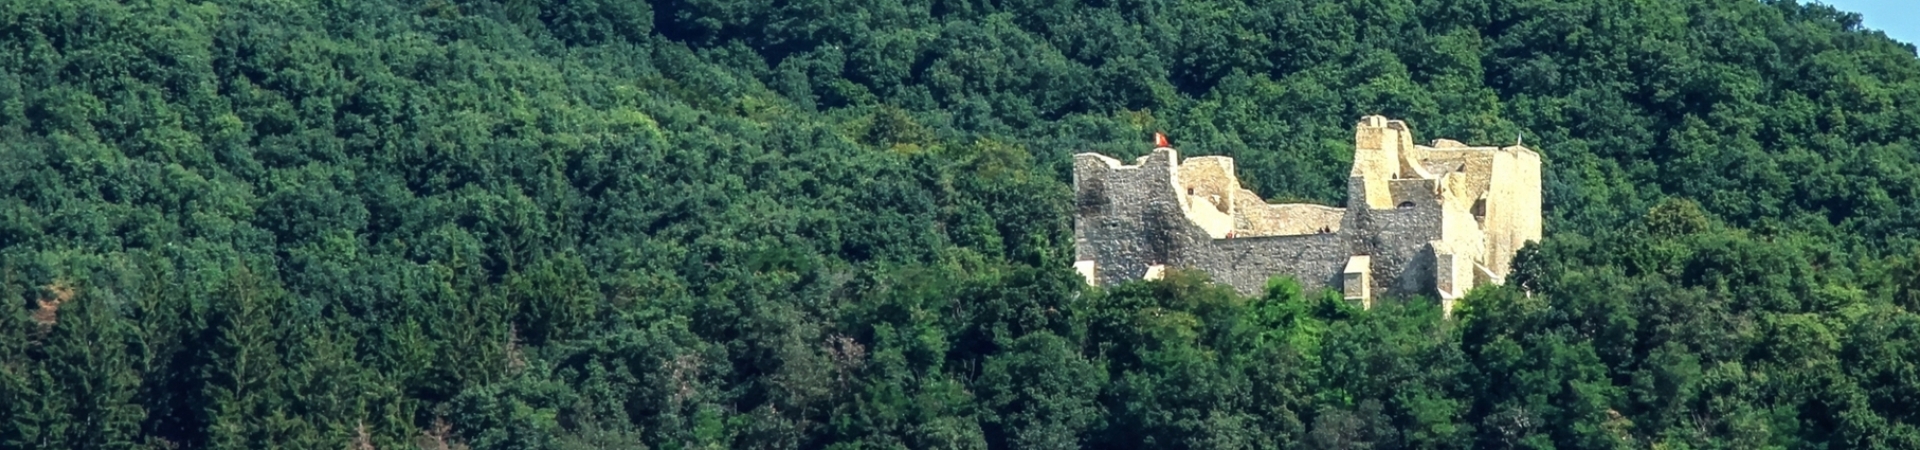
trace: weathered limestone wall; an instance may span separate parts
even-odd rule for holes
[[[1541,236],[1540,156],[1523,147],[1469,147],[1454,141],[1436,140],[1433,147],[1414,145],[1408,125],[1373,115],[1356,124],[1356,153],[1348,187],[1348,208],[1301,204],[1272,205],[1240,186],[1230,157],[1194,157],[1181,162],[1173,149],[1159,147],[1130,166],[1097,154],[1075,155],[1076,269],[1096,285],[1157,278],[1163,269],[1184,267],[1202,270],[1246,295],[1258,294],[1271,276],[1291,275],[1309,289],[1331,288],[1362,301],[1381,294],[1405,297],[1438,295],[1449,312],[1452,300],[1478,284],[1501,281],[1510,268],[1512,251]]]
[[[1399,176],[1400,159],[1398,154],[1399,132],[1388,128],[1386,119],[1378,116],[1369,116],[1356,125],[1356,149],[1350,177],[1356,178],[1367,184],[1367,189],[1362,190],[1363,196],[1350,198],[1348,208],[1364,207],[1378,209],[1393,208],[1387,182]],[[1357,204],[1350,199],[1365,199]]]
[[[1217,206],[1214,201],[1219,196],[1210,196],[1188,195],[1184,213],[1188,220],[1206,232],[1211,238],[1218,239],[1229,237],[1236,227],[1236,220],[1234,216],[1222,210],[1228,208]]]
[[[1242,190],[1235,174],[1233,161],[1230,157],[1216,156],[1189,157],[1178,164],[1178,180],[1186,195],[1210,199],[1219,212],[1231,214],[1231,209],[1235,204],[1235,195]],[[1189,205],[1196,208],[1200,205]]]
[[[1177,164],[1175,181],[1184,200],[1183,205],[1188,219],[1207,232],[1210,237],[1218,239],[1228,237],[1235,227],[1234,210],[1235,196],[1241,189],[1234,171],[1232,158],[1218,156],[1189,157]]]
[[[1485,250],[1477,256],[1495,273],[1502,274],[1509,272],[1512,254],[1527,242],[1541,238],[1539,156],[1523,147],[1465,147],[1450,142],[1449,147],[1429,149],[1425,167],[1436,173],[1444,172],[1462,175],[1467,182],[1464,192],[1477,192],[1480,198],[1459,200],[1461,205],[1467,205],[1470,211],[1474,202],[1481,202],[1479,233],[1485,236]],[[1454,235],[1454,228],[1449,227],[1449,236]]]
[[[1235,197],[1234,213],[1235,219],[1235,236],[1253,236],[1291,234],[1302,234],[1300,233],[1286,233],[1278,231],[1284,228],[1286,223],[1284,219],[1271,210],[1270,205],[1249,190],[1242,188]]]
[[[1305,291],[1311,292],[1323,289],[1342,289],[1342,273],[1351,256],[1348,244],[1341,236],[1334,234],[1316,234],[1312,235],[1268,236],[1216,240],[1204,250],[1194,255],[1191,265],[1212,275],[1215,280],[1229,285],[1244,295],[1257,295],[1263,291],[1269,278],[1275,276],[1294,276]]]
[[[1444,315],[1450,316],[1454,300],[1462,297],[1474,286],[1476,266],[1468,256],[1450,251],[1442,241],[1434,241],[1434,275],[1436,291],[1441,302]]]
[[[1270,204],[1248,205],[1244,204],[1236,210],[1238,214],[1235,235],[1244,237],[1310,234],[1318,234],[1323,231],[1338,233],[1341,229],[1341,223],[1345,215],[1345,209],[1311,204]]]
[[[1123,166],[1117,161],[1097,154],[1075,155],[1076,209],[1076,268],[1093,283],[1103,285],[1158,276],[1158,267],[1190,267],[1204,271],[1243,294],[1256,295],[1263,290],[1270,276],[1304,274],[1296,277],[1306,289],[1340,288],[1340,272],[1351,255],[1347,241],[1335,233],[1219,239],[1197,223],[1226,216],[1205,197],[1185,195],[1185,186],[1205,186],[1209,183],[1186,183],[1174,161],[1178,158],[1172,149],[1158,149],[1134,166]],[[1334,208],[1319,207],[1322,216]],[[1177,198],[1189,198],[1184,206]]]
[[[1371,276],[1372,270],[1369,256],[1365,255],[1350,256],[1343,270],[1341,283],[1343,299],[1360,302],[1363,308],[1371,308]]]
[[[1443,241],[1434,241],[1430,243],[1434,249],[1435,266],[1434,266],[1436,289],[1439,293],[1441,298],[1457,298],[1460,292],[1472,285],[1459,282],[1457,274],[1462,271],[1458,270],[1463,266],[1471,268],[1471,263],[1466,261],[1466,257],[1455,252]]]
[[[1511,252],[1508,248],[1514,237],[1515,214],[1519,212],[1519,194],[1511,184],[1518,178],[1516,157],[1512,152],[1497,151],[1487,152],[1491,157],[1488,172],[1489,186],[1486,196],[1486,208],[1483,223],[1484,233],[1487,237],[1488,252],[1490,257],[1484,260],[1487,266],[1499,268],[1499,273],[1506,273]]]
[[[1504,277],[1510,270],[1511,256],[1529,242],[1537,242],[1544,238],[1543,217],[1543,182],[1541,174],[1542,162],[1539,154],[1525,147],[1516,146],[1506,149],[1514,153],[1516,166],[1512,187],[1514,202],[1514,210],[1510,213],[1512,234],[1506,247],[1499,249],[1502,263],[1495,273]]]
[[[1094,261],[1090,260],[1083,260],[1074,262],[1074,268],[1085,280],[1089,284],[1097,284],[1099,280],[1096,275],[1095,270]]]
[[[1442,239],[1452,251],[1474,262],[1485,261],[1489,244],[1487,238],[1487,234],[1482,231],[1480,219],[1476,218],[1471,209],[1485,191],[1473,191],[1474,178],[1465,173],[1449,173],[1442,176],[1440,181],[1442,214],[1441,219]],[[1471,270],[1463,270],[1464,274]]]
[[[1149,266],[1169,262],[1180,249],[1195,234],[1205,240],[1205,233],[1186,221],[1175,187],[1175,151],[1161,147],[1143,158],[1137,166],[1123,166],[1116,160],[1098,154],[1084,153],[1075,156],[1074,182],[1076,187],[1076,262],[1089,261],[1098,285],[1112,284],[1141,278],[1146,275]]]
[[[1488,242],[1487,266],[1497,274],[1509,273],[1512,254],[1529,241],[1541,239],[1540,161],[1538,155],[1522,147],[1514,146],[1492,152],[1484,229]]]
[[[1450,173],[1464,174],[1469,181],[1471,191],[1478,193],[1486,192],[1491,185],[1494,162],[1498,149],[1490,147],[1459,147],[1444,149],[1434,149],[1428,152],[1424,165],[1432,174],[1439,175]]]
[[[1385,292],[1398,296],[1432,295],[1432,250],[1429,242],[1442,239],[1444,208],[1438,190],[1438,180],[1426,179],[1402,179],[1389,182],[1396,205],[1391,211],[1373,211],[1374,221],[1370,228],[1375,234],[1373,263],[1378,267],[1382,266],[1381,256],[1386,256],[1388,272],[1393,277],[1384,279],[1376,272],[1376,292]],[[1412,203],[1410,207],[1397,206]]]
[[[1355,255],[1369,255],[1372,268],[1372,294],[1402,296],[1433,295],[1433,259],[1429,242],[1440,239],[1442,208],[1436,190],[1438,180],[1403,179],[1386,182],[1390,189],[1384,196],[1396,203],[1386,209],[1362,208],[1348,208],[1341,236],[1345,237]],[[1354,176],[1349,182],[1349,199],[1365,195],[1370,184]],[[1410,204],[1401,208],[1400,203]]]
[[[1398,141],[1396,145],[1399,161],[1399,178],[1434,178],[1435,173],[1430,173],[1422,163],[1428,152],[1429,148],[1417,146],[1413,144],[1411,128],[1402,121],[1394,120],[1387,122],[1387,128],[1394,131]]]

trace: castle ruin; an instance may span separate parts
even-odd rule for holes
[[[1078,153],[1074,160],[1076,268],[1095,286],[1158,277],[1168,266],[1197,269],[1247,295],[1260,293],[1271,276],[1293,276],[1306,290],[1335,289],[1366,307],[1377,292],[1398,297],[1436,294],[1449,315],[1454,301],[1476,285],[1502,282],[1518,248],[1542,236],[1540,157],[1525,146],[1471,147],[1446,139],[1415,146],[1410,128],[1403,122],[1369,115],[1356,125],[1354,162],[1348,179],[1347,208],[1305,204],[1269,204],[1239,184],[1231,157],[1207,156],[1179,159],[1176,150],[1162,145],[1130,166],[1098,153]]]

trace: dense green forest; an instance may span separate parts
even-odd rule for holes
[[[0,378],[0,449],[340,448],[511,449],[651,448],[1760,449],[1920,448],[1920,57],[1844,12],[1788,0],[423,0],[0,0]],[[1393,299],[1366,311],[1282,279],[1250,299],[1189,273],[1106,289],[1087,288],[1073,271],[1068,163],[1072,152],[1142,155],[1153,131],[1166,131],[1187,154],[1232,154],[1252,187],[1268,199],[1342,203],[1354,120],[1370,113],[1407,119],[1421,136],[1500,144],[1521,138],[1546,159],[1547,240],[1524,250],[1507,286],[1476,289],[1448,321],[1430,299]]]

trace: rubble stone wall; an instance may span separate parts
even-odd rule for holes
[[[1272,276],[1291,276],[1309,290],[1329,289],[1406,298],[1437,295],[1446,303],[1478,283],[1497,282],[1507,274],[1514,250],[1541,237],[1540,156],[1523,147],[1469,147],[1453,141],[1437,140],[1434,147],[1412,145],[1412,133],[1405,123],[1374,116],[1357,123],[1354,165],[1348,181],[1348,207],[1296,204],[1268,204],[1239,184],[1231,158],[1211,156],[1181,159],[1172,148],[1157,148],[1131,166],[1098,154],[1085,153],[1074,156],[1076,267],[1092,284],[1105,285],[1152,277],[1161,268],[1195,268],[1247,295],[1259,294]],[[1347,276],[1346,269],[1353,261],[1365,261],[1366,276]],[[1366,280],[1366,289],[1342,285],[1348,280]]]

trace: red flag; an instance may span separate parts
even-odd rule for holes
[[[1156,147],[1165,147],[1170,148],[1171,146],[1168,140],[1165,135],[1157,131],[1154,136],[1155,136],[1155,143]]]

